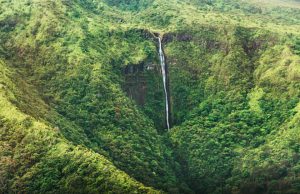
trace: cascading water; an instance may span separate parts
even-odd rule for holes
[[[161,65],[162,73],[163,77],[163,81],[165,96],[165,101],[166,117],[166,122],[168,131],[170,130],[169,115],[169,105],[168,98],[169,100],[168,95],[167,85],[166,68],[165,59],[163,51],[162,46],[161,38],[159,37],[158,36],[159,44],[159,54]]]

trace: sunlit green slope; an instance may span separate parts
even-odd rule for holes
[[[77,0],[73,1],[11,0],[0,0],[0,185],[0,193],[24,192],[29,193],[155,193],[159,192],[182,193],[298,193],[300,189],[299,127],[300,67],[300,5],[298,1],[249,1],[143,0],[139,1],[117,0]],[[168,65],[173,129],[168,133],[164,130],[164,102],[156,40],[152,33],[159,33],[163,38],[163,45]],[[139,67],[144,64],[150,64],[155,67],[153,71],[144,71],[138,75],[130,75],[135,78],[143,77],[145,83],[145,104],[141,105],[130,98],[124,89],[126,82],[125,68],[130,66]]]
[[[46,121],[28,114],[21,110],[15,105],[25,102],[37,112],[41,111],[45,111],[49,108],[42,101],[31,86],[28,86],[19,76],[21,75],[12,70],[2,59],[0,62],[0,85],[1,89],[0,96],[0,124],[1,128],[0,143],[1,188],[0,193],[13,193],[17,192],[32,193],[39,193],[43,192],[52,193],[106,193],[113,192],[136,193],[160,193],[142,185],[122,171],[118,170],[115,166],[104,157],[96,152],[81,145],[75,145],[64,137],[58,127],[55,127]],[[33,100],[26,100],[26,98],[33,98]]]
[[[166,189],[177,183],[172,165],[167,164],[167,160],[171,160],[171,155],[166,152],[166,148],[155,129],[153,124],[125,95],[120,86],[120,67],[130,63],[137,63],[148,57],[147,52],[155,52],[155,46],[150,44],[148,40],[143,40],[139,31],[128,32],[129,38],[124,40],[125,31],[117,28],[113,22],[109,23],[105,18],[111,19],[110,13],[90,19],[96,13],[81,2],[30,1],[26,2],[14,1],[10,2],[1,1],[1,54],[4,62],[3,66],[7,67],[18,74],[12,76],[21,81],[11,80],[14,84],[13,88],[19,97],[13,101],[13,106],[25,115],[59,131],[55,132],[69,144],[90,150],[91,158],[103,156],[112,162],[117,168],[129,173],[132,179],[128,180],[134,182],[133,178],[137,179],[147,185]],[[63,174],[53,175],[52,179],[58,176],[63,180],[70,176],[84,178],[85,175],[76,173],[81,163],[70,156],[70,161],[62,159],[62,164],[56,163],[50,164],[55,168],[61,168],[68,163],[74,166],[72,170]],[[101,188],[102,185],[110,185],[108,177],[103,176],[100,183],[94,182],[88,184],[84,182],[72,183],[76,186],[99,191],[126,192],[120,188]],[[47,180],[47,175],[34,176],[42,183],[34,187],[24,182],[23,188],[41,191],[61,192],[60,188],[51,187],[47,184],[57,184]],[[29,145],[34,150],[28,150],[29,154],[39,153],[44,157],[48,156],[40,150],[44,146],[36,145]],[[21,180],[25,179],[33,184],[35,181],[26,178],[29,166],[23,165],[23,174],[18,175]],[[17,180],[9,178],[5,184],[6,192],[13,188]],[[40,170],[52,172],[45,159],[39,166]],[[130,193],[130,183],[124,183],[116,179],[117,184],[124,185]],[[15,138],[14,132],[3,139],[8,141]],[[104,173],[102,168],[96,171],[93,167],[90,173]],[[125,176],[124,172],[116,171],[115,176]],[[34,96],[24,83],[37,92]],[[1,106],[4,113],[12,108]],[[57,152],[50,152],[55,157],[60,157]],[[43,138],[37,139],[37,141],[46,143]],[[67,188],[72,189],[72,187],[60,182]],[[15,159],[22,165],[21,159]],[[32,160],[32,165],[39,161]],[[55,146],[48,145],[50,150]],[[4,119],[12,119],[4,115]],[[122,44],[121,50],[117,43]],[[132,46],[136,49],[129,50]],[[5,79],[2,84],[7,84]],[[6,171],[2,173],[12,174]]]

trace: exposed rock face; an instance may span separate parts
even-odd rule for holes
[[[126,66],[123,72],[124,72],[125,80],[123,88],[124,90],[130,98],[134,100],[138,105],[143,106],[145,102],[146,86],[146,82],[144,74],[144,64],[139,64],[141,65],[130,65]]]
[[[157,69],[156,65],[149,63],[140,63],[142,64],[134,65],[130,65],[126,66],[123,70],[124,78],[123,90],[127,93],[128,97],[129,97],[135,101],[139,106],[143,106],[144,105],[146,101],[147,87],[147,81],[146,74],[145,76],[146,71],[153,71]]]
[[[185,33],[166,33],[168,34],[164,34],[163,41],[164,44],[174,41],[191,41],[193,38],[191,34]]]
[[[123,85],[123,89],[127,94],[127,96],[135,101],[137,105],[141,106],[149,117],[149,109],[151,109],[150,114],[155,113],[152,111],[159,107],[155,112],[159,111],[159,116],[160,124],[157,125],[157,128],[166,129],[166,128],[170,129],[172,117],[171,114],[171,101],[169,85],[170,85],[168,75],[167,56],[164,55],[163,47],[166,43],[164,42],[165,36],[158,33],[143,29],[137,29],[138,32],[142,34],[144,38],[152,41],[156,43],[156,48],[159,53],[160,59],[160,63],[163,63],[164,67],[158,63],[154,64],[152,63],[153,59],[136,65],[127,65],[123,70],[124,80]],[[165,94],[162,96],[156,94],[163,93]],[[192,38],[190,37],[184,37],[187,38]],[[153,85],[154,82],[157,84]],[[159,83],[156,82],[159,80]]]

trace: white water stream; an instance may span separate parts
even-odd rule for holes
[[[161,65],[162,73],[163,77],[163,81],[165,96],[165,103],[166,119],[167,127],[168,131],[170,130],[169,115],[169,105],[168,98],[169,100],[168,96],[167,83],[166,70],[165,57],[163,52],[161,39],[162,38],[158,37],[159,43],[159,54]]]

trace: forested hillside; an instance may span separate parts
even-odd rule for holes
[[[300,193],[300,2],[289,0],[252,1],[194,0],[48,0],[0,0],[0,193],[148,193],[251,194]],[[164,92],[158,37],[162,39],[163,54],[166,59],[167,88]],[[166,130],[166,99],[167,95],[171,129]]]

